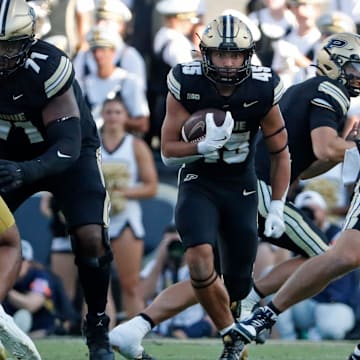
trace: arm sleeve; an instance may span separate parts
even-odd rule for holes
[[[81,149],[81,136],[80,119],[76,117],[66,117],[57,120],[50,124],[47,130],[48,141],[49,147],[45,153],[33,160],[22,162],[21,166],[24,172],[24,180],[26,184],[47,176],[62,172],[69,167],[79,158]]]

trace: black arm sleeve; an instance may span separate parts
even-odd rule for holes
[[[81,134],[80,119],[76,117],[65,117],[56,120],[49,125],[47,129],[47,139],[49,147],[45,153],[38,157],[32,160],[23,162],[20,165],[24,173],[24,182],[29,183],[44,177],[58,173],[63,171],[70,166],[79,158],[80,154],[82,141]]]

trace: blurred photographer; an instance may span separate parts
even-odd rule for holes
[[[189,271],[184,258],[184,249],[179,235],[174,225],[170,224],[164,228],[162,240],[155,251],[156,253],[153,259],[148,262],[140,274],[141,280],[139,290],[143,296],[146,303],[151,301],[163,290],[172,284],[180,281],[189,280]],[[174,317],[166,321],[155,327],[153,331],[160,336],[167,336],[179,338],[188,338],[209,337],[215,335],[216,331],[211,321],[200,304],[197,304],[188,308]]]

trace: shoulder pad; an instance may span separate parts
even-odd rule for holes
[[[334,100],[337,102],[341,109],[344,115],[346,114],[348,110],[350,105],[350,101],[347,96],[343,93],[339,87],[329,81],[324,81],[320,83],[318,87],[318,91],[324,93],[328,95]],[[334,110],[333,106],[328,103],[328,101],[326,105],[325,106],[323,101],[319,101],[317,98],[312,100],[312,103],[315,105],[328,107],[327,105],[330,105],[331,109]]]

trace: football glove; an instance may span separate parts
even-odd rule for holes
[[[208,113],[205,118],[206,124],[206,132],[205,139],[199,142],[197,146],[198,153],[205,155],[206,154],[211,153],[223,147],[224,145],[229,139],[231,135],[234,124],[234,120],[232,117],[231,113],[227,110],[223,124],[219,126],[215,125],[214,117],[213,113]]]
[[[271,200],[269,211],[265,221],[265,226],[264,235],[267,237],[279,238],[283,234],[285,230],[285,225],[283,217],[284,203],[280,200]]]
[[[20,187],[24,184],[24,172],[22,167],[20,163],[15,162],[6,160],[0,160],[0,192],[4,192],[3,193],[14,190]]]

